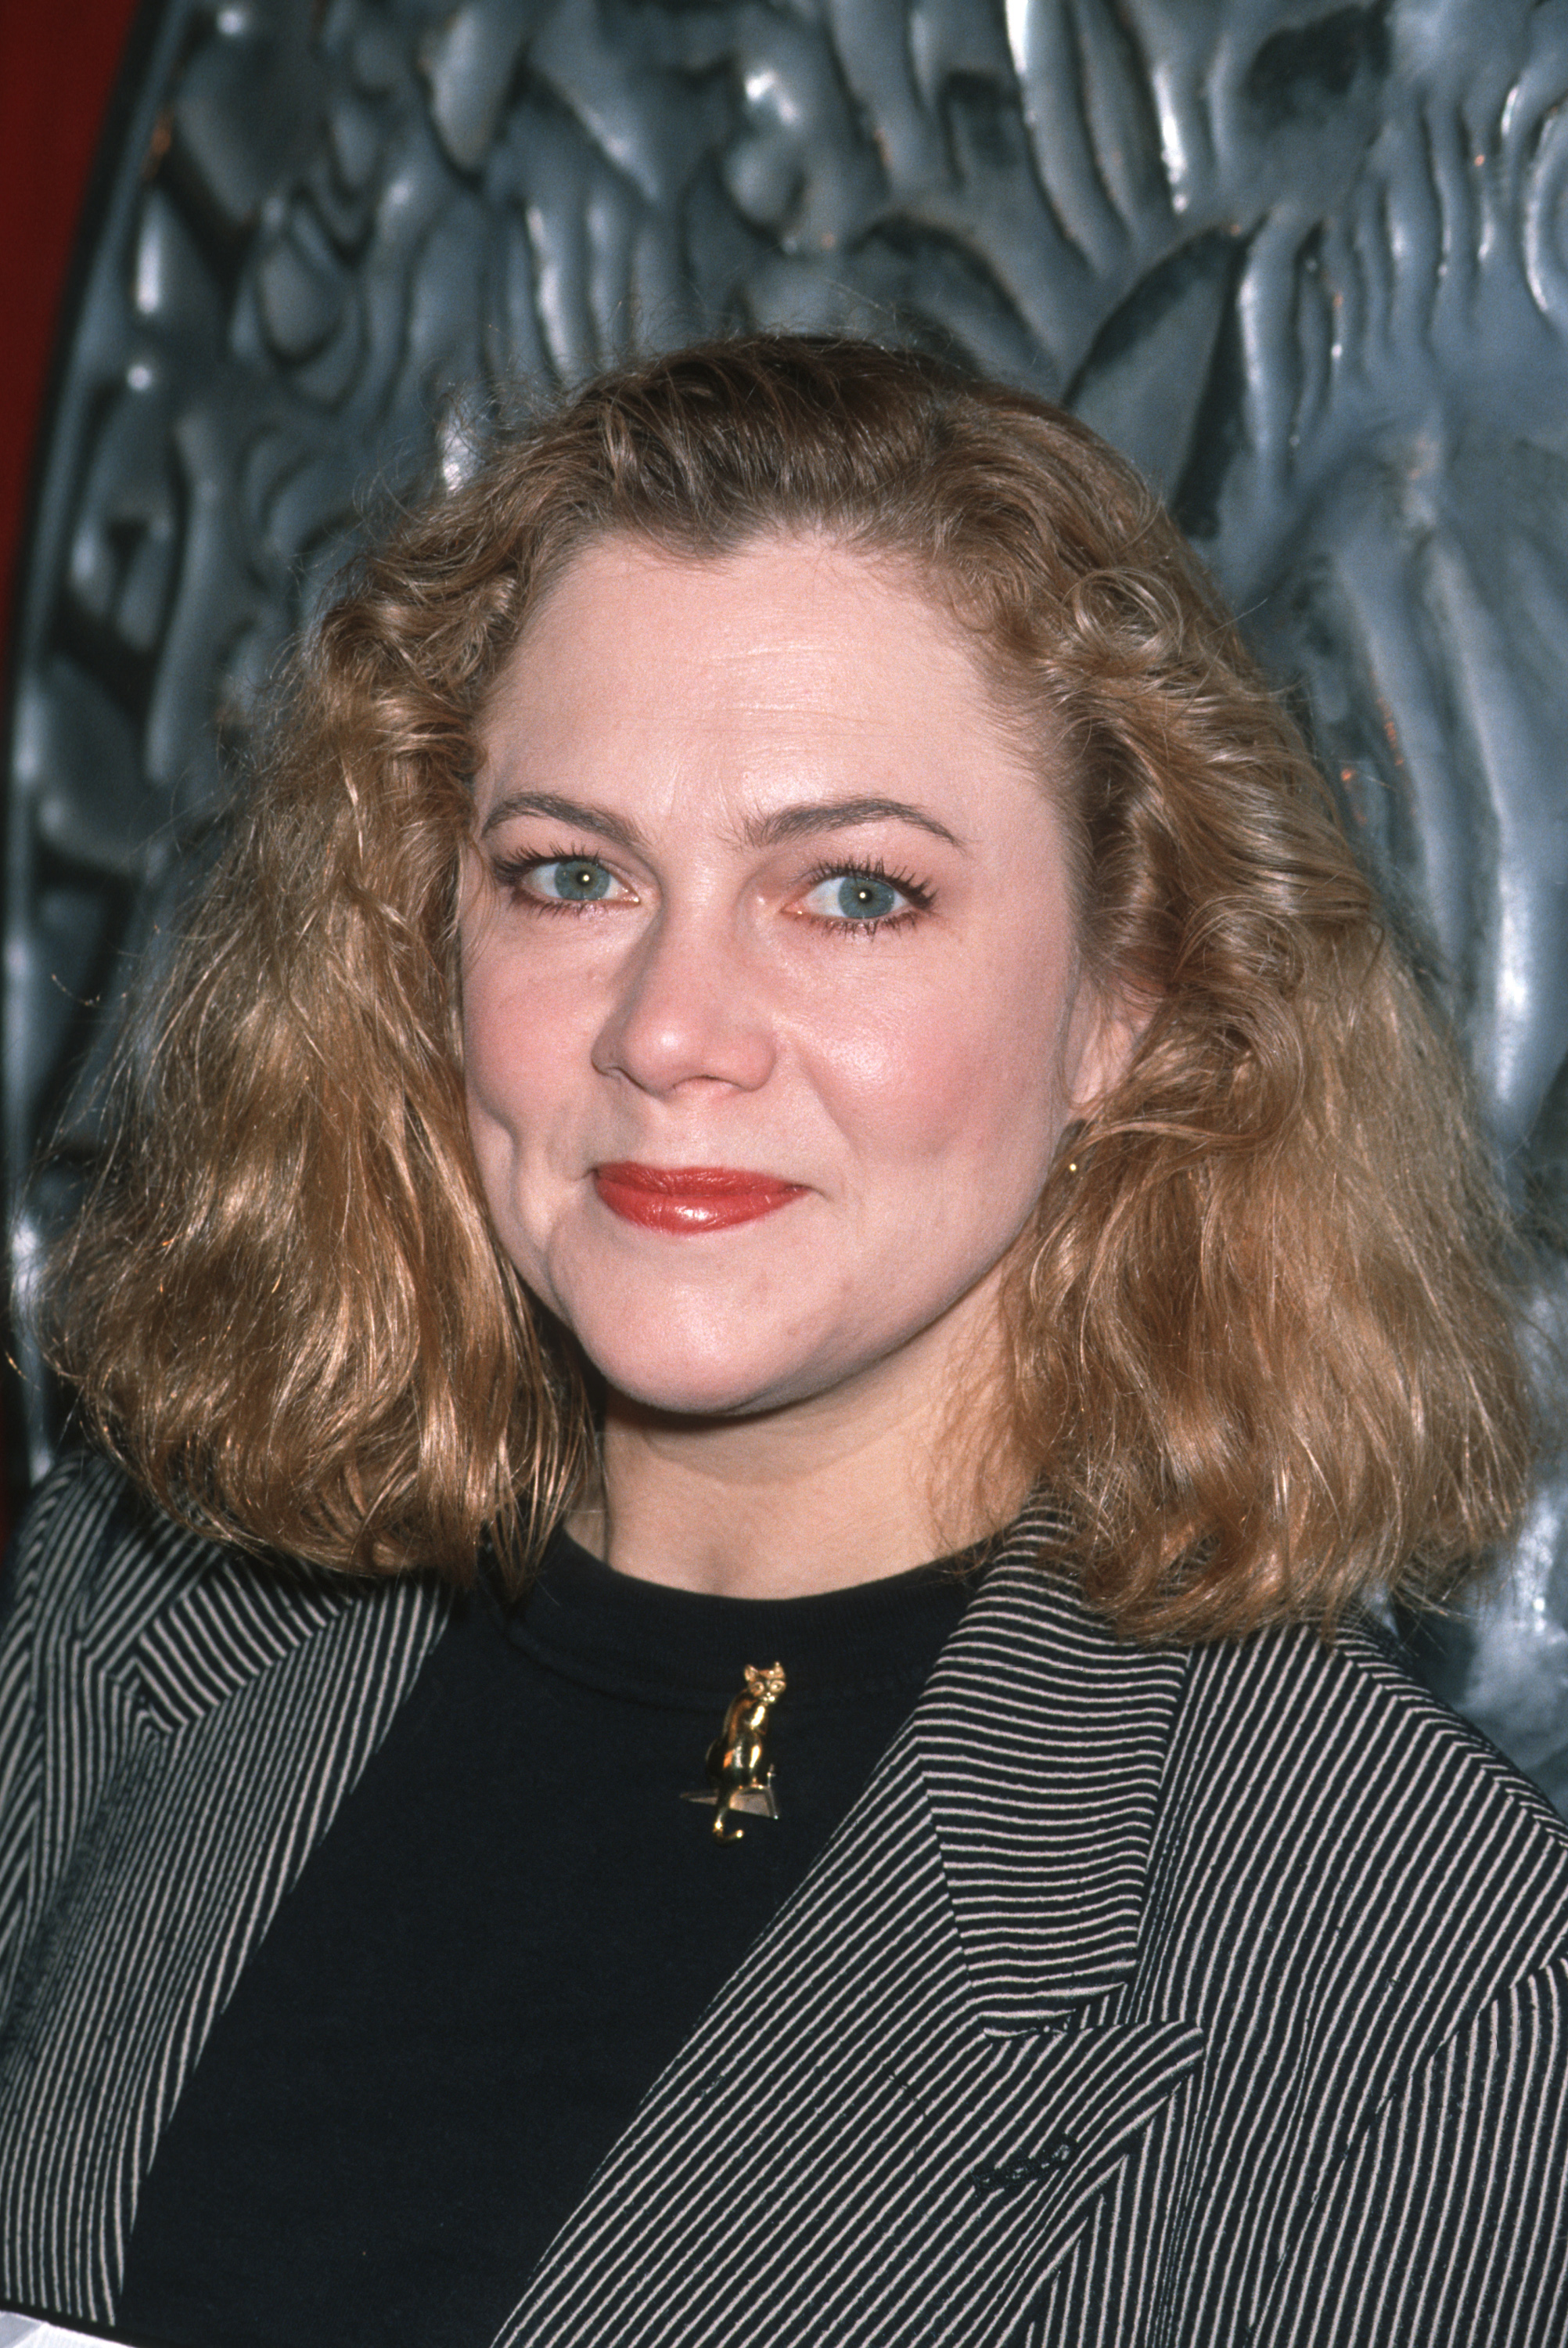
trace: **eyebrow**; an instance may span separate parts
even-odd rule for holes
[[[940,820],[912,803],[884,797],[872,797],[805,802],[777,810],[745,826],[746,844],[756,846],[775,845],[820,829],[847,829],[891,819],[909,823],[961,850],[965,843]]]
[[[549,793],[523,792],[507,796],[496,803],[481,827],[480,838],[486,838],[499,826],[519,816],[536,815],[559,823],[592,830],[632,852],[641,852],[646,843],[637,828],[601,807]]]
[[[751,821],[743,828],[743,841],[752,847],[775,846],[819,830],[845,829],[887,820],[907,822],[962,850],[965,843],[944,823],[915,804],[883,796],[800,802]],[[482,825],[481,837],[487,837],[498,826],[518,817],[532,815],[588,829],[633,852],[642,852],[646,842],[636,827],[602,807],[549,793],[525,792],[509,795],[497,803]]]

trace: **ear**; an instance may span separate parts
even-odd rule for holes
[[[1156,1007],[1153,999],[1123,988],[1106,989],[1085,983],[1081,988],[1068,1031],[1064,1088],[1073,1117],[1086,1117],[1121,1081]]]

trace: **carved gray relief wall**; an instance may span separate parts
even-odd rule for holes
[[[1568,1202],[1568,0],[1389,0],[1330,8],[1304,0],[166,0],[96,246],[53,428],[19,635],[9,822],[5,1138],[23,1284],[53,1200],[23,1181],[33,1148],[100,1051],[126,953],[149,945],[222,800],[222,758],[282,643],[351,543],[362,489],[464,461],[459,394],[525,381],[548,388],[630,348],[751,323],[847,327],[956,351],[1072,405],[1127,449],[1173,499],[1280,682],[1296,688],[1368,860],[1452,1006],[1518,1187],[1546,1212]],[[1555,1463],[1498,1600],[1427,1640],[1431,1674],[1568,1807],[1568,1464]],[[26,1440],[35,1470],[51,1444],[49,1397],[30,1376]],[[1563,1251],[1542,1242],[1542,1319],[1562,1321]]]

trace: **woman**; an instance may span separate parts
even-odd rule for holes
[[[1563,1830],[1501,1760],[1407,1681],[1366,1612],[1372,1591],[1443,1591],[1515,1519],[1529,1453],[1501,1224],[1452,1065],[1390,949],[1310,764],[1165,518],[1091,434],[1031,399],[861,345],[757,338],[663,359],[594,385],[405,522],[319,626],[236,841],[123,1061],[104,1177],[55,1270],[50,1325],[105,1461],[58,1470],[19,1545],[5,1652],[4,2291],[156,2339],[562,2343],[1554,2342],[1568,2321],[1563,2024],[1568,1919]]]

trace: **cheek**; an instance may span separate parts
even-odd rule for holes
[[[522,983],[505,956],[478,950],[464,955],[462,1025],[465,1080],[470,1136],[484,1191],[498,1232],[525,1277],[536,1277],[551,1218],[551,1164],[561,1154],[556,1143],[581,1086],[578,1073],[581,1043],[571,1032],[566,1005],[540,1002],[538,988]]]
[[[1056,1075],[1068,1005],[1068,973],[1060,956],[1024,947],[1015,955],[998,955],[952,974],[951,981],[901,1004],[863,1035],[825,1051],[845,1116],[878,1140],[878,1155],[928,1167],[936,1159],[973,1161],[997,1169],[1016,1159],[1022,1170],[1044,1174],[1063,1116]]]
[[[503,993],[481,964],[465,971],[462,1025],[464,1065],[470,1100],[492,1114],[502,1113],[527,1073],[527,1061],[517,1053],[517,1022]]]
[[[482,962],[466,963],[462,1025],[465,1078],[472,1138],[494,1210],[499,1207],[491,1187],[497,1147],[528,1107],[526,1097],[519,1099],[519,1070],[515,1022],[507,1016],[503,997]]]
[[[535,1116],[559,1094],[580,1042],[573,1031],[571,1000],[553,1000],[524,973],[489,927],[482,927],[475,940],[465,942],[462,970],[462,1028],[465,1067],[470,1101],[506,1124]]]
[[[560,1184],[552,1172],[552,1137],[559,1132],[570,1091],[569,1053],[563,1050],[560,1028],[480,957],[466,963],[462,1025],[467,1122],[480,1185],[501,1245],[526,1282],[553,1311],[563,1309],[549,1270],[552,1236],[559,1220]]]

